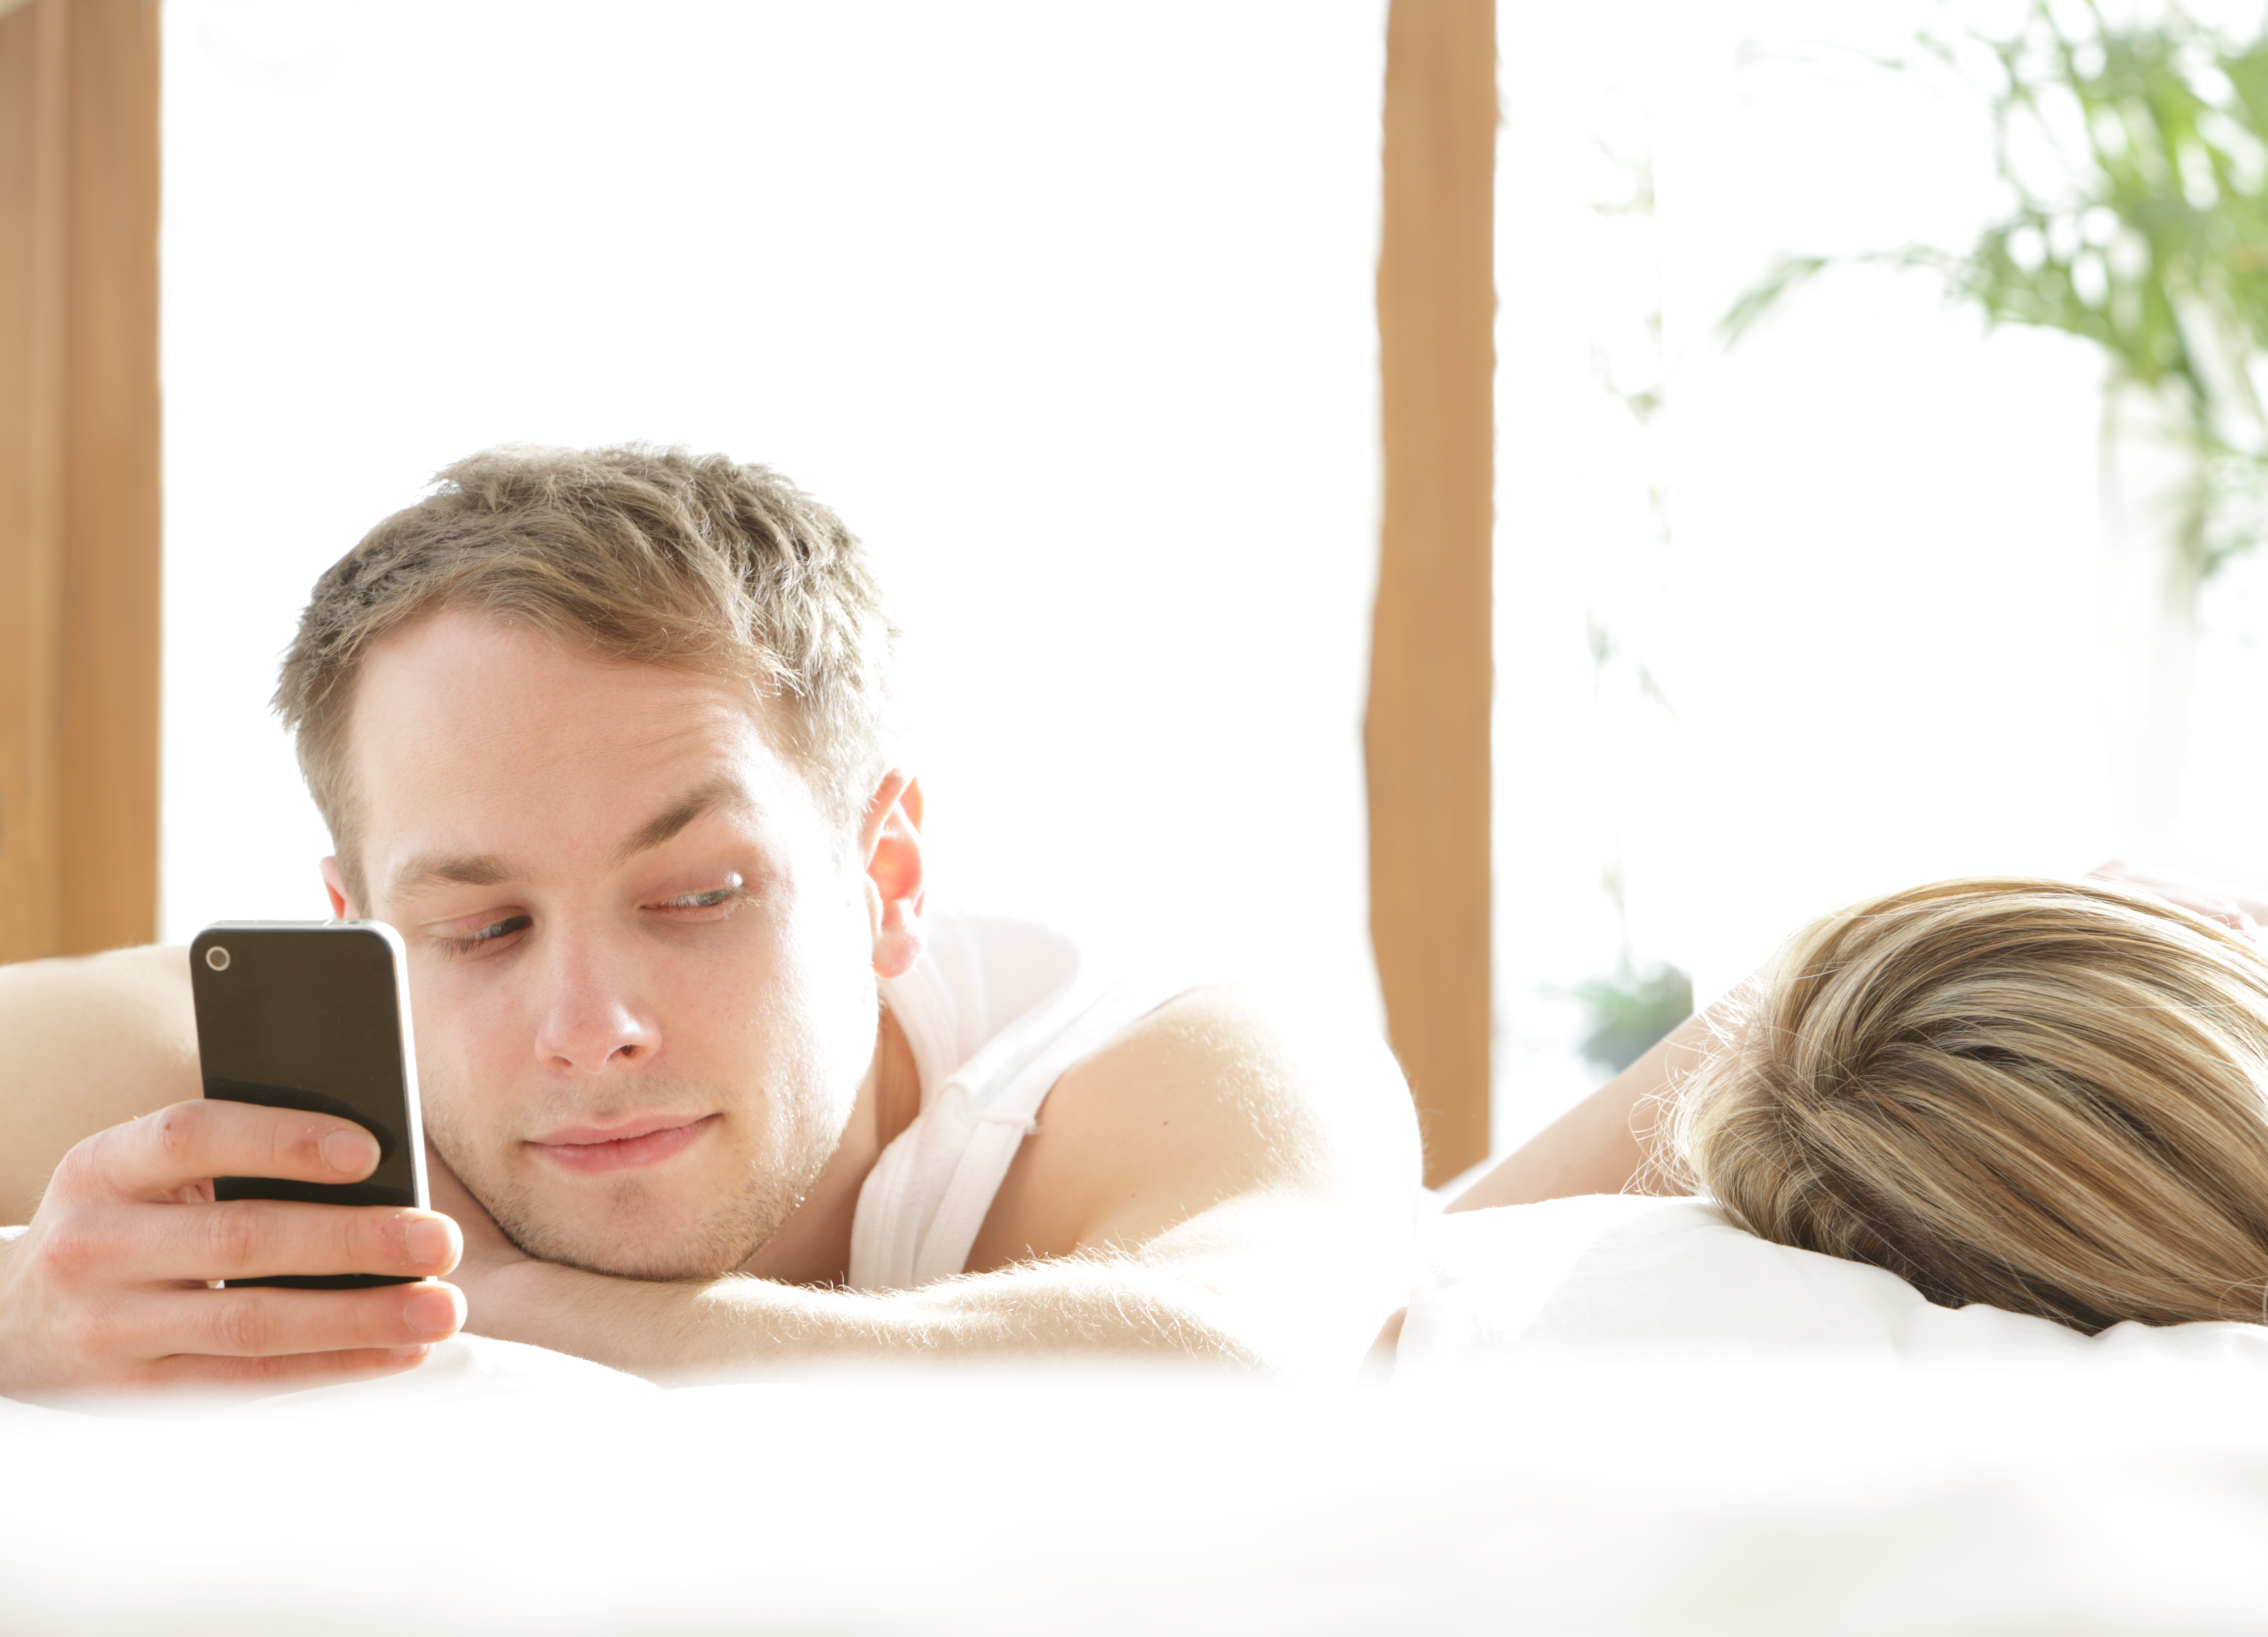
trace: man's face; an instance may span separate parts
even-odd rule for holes
[[[874,918],[858,846],[821,815],[804,775],[773,748],[746,687],[673,669],[599,662],[526,630],[446,610],[387,634],[363,665],[350,731],[369,904],[354,908],[394,925],[407,943],[424,1117],[435,1147],[512,1240],[533,1256],[643,1278],[712,1274],[738,1265],[766,1242],[818,1177],[841,1138],[875,1047]]]

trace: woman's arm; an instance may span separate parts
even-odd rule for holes
[[[1625,1070],[1465,1190],[1445,1209],[1462,1211],[1592,1193],[1667,1191],[1667,1184],[1649,1162],[1658,1157],[1649,1146],[1658,1096],[1700,1063],[1714,1034],[1706,1012],[1686,1021]],[[2091,873],[2094,878],[2144,889],[2191,912],[2257,938],[2260,923],[2268,922],[2268,896],[2248,887],[2191,875],[2165,866],[2113,860]]]
[[[1454,1212],[1594,1193],[1683,1191],[1667,1188],[1648,1164],[1655,1156],[1649,1146],[1657,1098],[1680,1077],[1701,1063],[1713,1034],[1709,1013],[1688,1020],[1613,1080],[1573,1108],[1461,1193],[1446,1209]]]

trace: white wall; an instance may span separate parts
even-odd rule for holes
[[[688,0],[637,6],[518,0],[329,4],[171,0],[166,9],[165,348],[168,536],[164,932],[177,940],[218,916],[320,916],[323,836],[265,704],[276,660],[315,574],[450,460],[495,442],[679,441],[776,465],[836,507],[878,553],[907,642],[903,686],[942,892],[1135,937],[1167,931],[1202,961],[1295,975],[1375,1009],[1366,945],[1359,728],[1377,499],[1372,313],[1383,0],[1181,0],[1145,6]]]

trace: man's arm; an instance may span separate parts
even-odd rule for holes
[[[70,1147],[96,1132],[201,1094],[187,951],[151,946],[77,958],[46,960],[0,966],[0,1039],[9,1043],[0,1058],[0,1225],[28,1222],[50,1176]]]
[[[1297,1374],[1352,1373],[1385,1315],[1405,1300],[1419,1165],[1414,1116],[1400,1076],[1381,1043],[1323,1025],[1285,1026],[1245,991],[1198,990],[1163,1007],[1065,1075],[1040,1112],[1041,1131],[1025,1142],[971,1257],[981,1272],[911,1292],[875,1294],[800,1287],[744,1276],[675,1285],[616,1279],[530,1260],[513,1252],[458,1190],[436,1201],[467,1226],[468,1263],[457,1277],[472,1300],[471,1328],[653,1375],[721,1373],[781,1359],[837,1356],[958,1356],[1019,1352],[1151,1353],[1248,1362]]]

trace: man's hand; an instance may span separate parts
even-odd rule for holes
[[[25,1236],[0,1246],[0,1393],[19,1397],[172,1383],[283,1390],[408,1368],[462,1324],[464,1298],[451,1286],[431,1283],[339,1290],[211,1288],[212,1282],[291,1274],[379,1273],[429,1279],[455,1267],[461,1245],[456,1225],[436,1212],[260,1200],[215,1201],[211,1177],[240,1175],[334,1184],[361,1180],[376,1169],[378,1145],[357,1125],[325,1116],[218,1101],[184,1102],[95,1134],[70,1150],[56,1170]]]
[[[461,1253],[452,1280],[477,1309],[482,1304],[484,1294],[493,1288],[499,1275],[515,1266],[532,1264],[532,1260],[504,1235],[484,1206],[466,1189],[430,1139],[426,1147],[427,1177],[432,1205],[456,1225],[461,1236]]]

